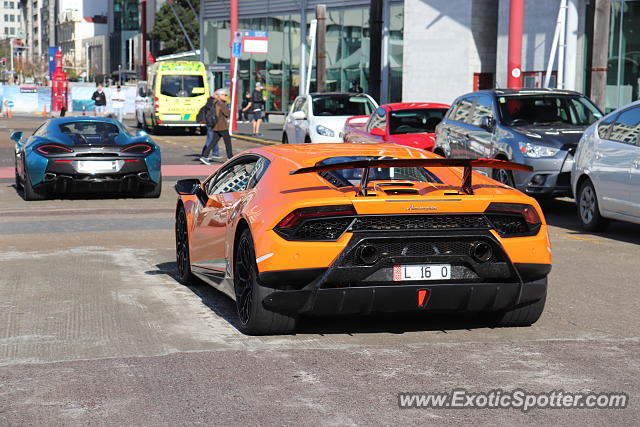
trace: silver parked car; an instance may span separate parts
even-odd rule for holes
[[[580,141],[574,160],[571,181],[581,223],[586,230],[595,231],[604,229],[609,219],[613,219],[640,223],[640,100],[606,116],[587,129]]]

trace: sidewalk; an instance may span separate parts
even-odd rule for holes
[[[237,123],[237,132],[232,136],[237,138],[244,139],[256,142],[266,143],[270,144],[275,143],[281,143],[282,139],[283,127],[282,123],[263,123],[259,132],[263,135],[255,138],[251,135],[252,131],[252,123]]]

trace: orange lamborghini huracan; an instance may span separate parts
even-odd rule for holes
[[[270,146],[246,151],[229,161],[203,182],[192,179],[177,181],[176,247],[179,281],[188,284],[196,275],[236,300],[241,330],[249,334],[276,334],[293,332],[299,315],[327,315],[417,311],[486,312],[495,326],[525,326],[536,322],[544,309],[551,256],[546,223],[537,201],[480,173],[471,168],[494,168],[528,171],[528,166],[496,160],[444,159],[432,153],[393,144],[318,144]]]

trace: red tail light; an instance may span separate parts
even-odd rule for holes
[[[282,219],[275,228],[282,229],[290,229],[296,226],[306,219],[311,218],[336,216],[355,215],[356,211],[352,205],[330,205],[324,206],[302,208],[294,210]]]
[[[502,235],[506,237],[522,235],[536,235],[542,223],[539,215],[534,207],[528,204],[512,203],[491,203],[485,212],[497,231]]]
[[[157,97],[155,97],[155,112],[158,113],[159,113],[159,98]]]
[[[67,147],[59,145],[53,144],[47,144],[36,147],[36,151],[42,154],[48,155],[51,154],[61,154],[70,153],[74,151]]]
[[[121,152],[125,152],[131,154],[144,154],[149,153],[152,149],[153,148],[149,145],[145,144],[138,144],[130,146],[129,146],[122,149]]]

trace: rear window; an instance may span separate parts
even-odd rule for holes
[[[390,116],[390,134],[428,133],[434,133],[436,125],[440,123],[448,109],[409,109],[405,110],[391,111]]]
[[[202,75],[163,75],[161,78],[161,94],[165,96],[174,97],[193,97],[205,95],[204,88],[204,79]],[[195,88],[201,89],[194,92]]]
[[[556,126],[567,125],[586,126],[591,124],[602,117],[600,111],[587,98],[567,95],[541,94],[543,95],[526,95],[502,96],[498,98],[498,104],[503,123],[508,126]]]
[[[435,175],[429,171],[423,168],[371,168],[369,174],[369,182],[382,180],[424,182],[441,183],[441,180]],[[321,172],[318,174],[337,187],[345,187],[359,185],[362,177],[363,169],[344,169],[333,171]],[[319,164],[324,165],[356,161],[380,159],[393,159],[393,157],[353,156],[346,156],[342,157],[334,157],[323,160]]]
[[[106,144],[115,143],[115,139],[120,133],[118,126],[112,123],[104,122],[82,121],[70,122],[59,125],[60,131],[64,134],[69,135],[74,143],[85,144]]]
[[[375,110],[375,106],[367,96],[357,96],[345,94],[343,95],[318,96],[312,99],[312,111],[314,116],[346,116],[369,115]]]

